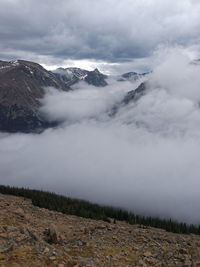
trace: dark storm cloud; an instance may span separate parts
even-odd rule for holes
[[[137,0],[133,1],[129,0],[104,0],[100,1],[88,0],[70,0],[66,1],[62,0],[56,1],[48,0],[44,1],[22,0],[1,0],[0,5],[0,57],[5,59],[22,57],[28,59],[33,59],[41,61],[42,56],[44,61],[50,61],[54,64],[66,59],[92,59],[101,60],[109,62],[120,62],[129,61],[135,58],[143,58],[149,56],[156,47],[161,44],[180,44],[184,46],[192,45],[198,43],[198,37],[200,33],[200,21],[199,14],[200,8],[198,1],[180,0],[175,2],[171,0],[160,1],[158,0]]]

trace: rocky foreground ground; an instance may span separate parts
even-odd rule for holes
[[[22,198],[0,194],[0,266],[8,267],[39,266],[37,267],[48,266],[68,267],[77,266],[156,266],[200,266],[200,236],[192,235],[182,235],[170,233],[163,230],[151,228],[144,229],[137,225],[130,225],[122,222],[110,223],[66,215],[33,206],[30,200]]]

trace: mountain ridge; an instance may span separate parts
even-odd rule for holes
[[[55,87],[57,90],[66,91],[72,90],[72,86],[78,82],[83,81],[90,85],[98,87],[104,87],[108,85],[107,80],[108,76],[102,73],[97,69],[90,71],[78,68],[59,68],[53,71],[49,71],[47,70],[37,63],[23,60],[19,60],[15,61],[0,61],[0,131],[13,132],[36,132],[49,127],[56,125],[56,123],[51,123],[47,121],[39,110],[41,104],[40,99],[42,99],[45,93],[44,87]],[[128,80],[133,81],[142,77],[147,74],[138,74],[134,72],[130,72],[120,75],[124,78],[120,81]]]

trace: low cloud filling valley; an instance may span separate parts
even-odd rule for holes
[[[125,81],[118,81],[115,76],[108,77],[108,85],[104,87],[96,87],[89,85],[82,81],[73,86],[73,90],[66,92],[60,91],[54,88],[46,88],[46,93],[42,101],[41,111],[50,122],[56,120],[62,123],[57,127],[48,129],[39,134],[19,134],[0,133],[0,169],[1,183],[16,186],[21,186],[52,191],[57,193],[98,203],[121,207],[143,215],[158,216],[162,218],[170,218],[189,223],[200,223],[199,206],[200,197],[199,193],[200,123],[200,92],[199,88],[200,80],[200,66],[198,62],[194,62],[180,49],[176,48],[164,53],[160,53],[152,72],[146,78],[147,90],[144,96],[126,105],[120,104],[127,92],[136,89],[143,80],[133,82]],[[117,112],[111,116],[111,109],[117,105]]]

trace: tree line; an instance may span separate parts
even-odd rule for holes
[[[33,205],[40,207],[70,215],[74,215],[86,218],[89,218],[97,220],[103,220],[107,222],[114,221],[114,224],[117,220],[120,221],[124,221],[130,224],[138,224],[142,227],[151,227],[160,228],[170,232],[179,233],[189,234],[191,233],[196,234],[200,234],[200,226],[193,225],[189,225],[185,223],[181,223],[170,219],[165,219],[155,218],[150,216],[146,216],[136,215],[132,212],[119,208],[94,204],[84,200],[76,199],[71,198],[53,193],[40,190],[34,190],[27,188],[22,188],[0,185],[0,193],[5,194],[9,194],[30,199],[31,199]]]

